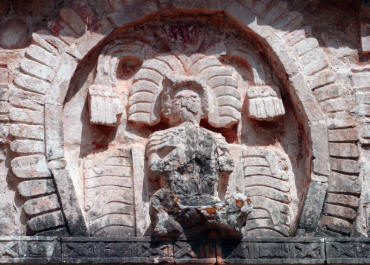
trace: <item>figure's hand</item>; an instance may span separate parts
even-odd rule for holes
[[[149,154],[156,153],[167,153],[176,148],[176,145],[170,141],[170,137],[168,133],[169,132],[163,132],[159,131],[154,134],[151,135],[149,139],[148,146],[148,150]]]

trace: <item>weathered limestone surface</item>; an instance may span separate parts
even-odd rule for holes
[[[145,263],[260,264],[279,263],[334,264],[369,263],[370,208],[370,5],[366,0],[327,1],[323,0],[287,1],[283,0],[145,1],[100,0],[96,1],[20,1],[0,2],[0,263]]]
[[[279,239],[275,238],[251,239],[239,241],[229,240],[190,240],[186,241],[178,240],[155,240],[147,238],[122,238],[118,239],[95,237],[88,238],[84,237],[23,237],[1,237],[1,243],[0,262],[8,264],[34,264],[38,263],[49,264],[99,264],[103,262],[107,264],[156,264],[160,263],[167,264],[286,264],[368,264],[369,256],[368,248],[370,243],[368,239],[318,238],[288,238]]]

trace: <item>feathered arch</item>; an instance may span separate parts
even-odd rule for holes
[[[129,100],[128,120],[140,124],[154,125],[160,122],[160,107],[158,103],[160,94],[163,88],[163,80],[172,73],[185,74],[185,70],[183,64],[177,56],[170,54],[163,54],[144,61],[139,71],[135,74]]]
[[[118,82],[117,73],[119,69],[120,62],[125,58],[138,61],[140,64],[148,58],[154,56],[155,52],[150,46],[140,41],[135,41],[127,39],[118,39],[106,45],[98,59],[96,74],[93,84],[90,86],[89,90],[90,122],[94,124],[114,126],[118,123],[117,115],[121,114],[123,110],[122,103],[117,92],[116,92],[114,88]]]

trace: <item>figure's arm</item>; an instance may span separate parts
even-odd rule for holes
[[[170,154],[176,147],[169,143],[169,131],[159,131],[154,133],[150,136],[149,141],[147,147],[147,153],[150,170],[154,173],[160,173],[171,170],[173,162],[173,158]]]
[[[151,135],[148,142],[146,151],[147,153],[149,168],[153,173],[159,173],[162,171],[161,168],[161,159],[158,154],[159,149],[163,144],[164,140],[165,141],[163,133],[157,132]]]
[[[219,167],[219,171],[225,173],[230,173],[233,171],[234,167],[234,163],[229,150],[228,145],[225,139],[222,135],[217,133],[215,138],[216,138],[217,147],[216,148],[218,165]]]

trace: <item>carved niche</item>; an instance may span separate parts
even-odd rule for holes
[[[65,158],[73,180],[90,235],[109,236],[157,235],[162,236],[177,236],[190,231],[197,233],[208,229],[240,236],[289,236],[295,233],[299,210],[302,205],[302,197],[307,187],[309,162],[305,160],[306,142],[290,99],[262,47],[253,39],[225,27],[218,27],[190,19],[181,21],[153,22],[120,32],[107,40],[85,61],[81,63],[71,83],[64,107],[64,124]]]

